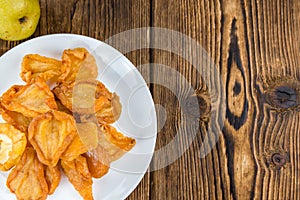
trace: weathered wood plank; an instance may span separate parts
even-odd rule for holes
[[[299,62],[299,36],[300,28],[299,24],[300,10],[300,6],[299,1],[259,1],[243,2],[245,10],[248,39],[249,44],[250,64],[252,72],[252,86],[251,88],[256,109],[256,113],[252,138],[252,146],[257,168],[253,190],[255,199],[299,199],[300,192],[299,177],[300,170],[299,163],[300,152],[299,133],[299,103],[300,73]]]
[[[174,163],[166,168],[152,174],[152,187],[151,198],[156,199],[193,199],[215,199],[219,198],[234,199],[299,199],[299,193],[299,120],[299,30],[299,1],[246,1],[242,0],[230,1],[166,1],[154,1],[154,26],[159,26],[177,30],[186,34],[197,40],[208,52],[220,68],[223,82],[223,88],[226,94],[226,118],[222,135],[217,145],[207,157],[201,160],[197,158],[202,140],[205,134],[205,127],[201,126],[199,135],[186,154]],[[202,88],[201,75],[195,73],[191,73],[193,66],[169,52],[154,51],[154,62],[165,64],[182,73],[192,84],[196,88]],[[180,122],[180,108],[166,105],[169,116],[165,126],[158,138],[157,149],[164,146],[174,138]],[[155,103],[176,102],[176,97],[162,87],[154,86],[153,91]],[[171,77],[167,77],[169,82],[177,84]],[[161,70],[158,74],[165,72]]]
[[[203,140],[207,133],[205,123],[201,118],[200,123],[200,129],[195,139],[188,150],[184,153],[182,157],[167,167],[151,174],[151,199],[230,199],[230,184],[229,175],[227,167],[227,158],[224,137],[221,135],[218,143],[205,158],[200,159],[200,150]],[[192,0],[184,1],[179,1],[158,0],[153,2],[154,6],[153,21],[155,27],[162,27],[178,31],[194,39],[204,48],[215,63],[219,64],[222,57],[220,53],[221,49],[222,30],[221,3],[218,1],[196,1]],[[156,150],[162,148],[170,142],[175,136],[181,123],[185,124],[184,131],[188,132],[194,129],[186,123],[188,119],[180,119],[180,109],[177,98],[165,88],[155,85],[153,87],[153,94],[155,103],[160,104],[166,108],[168,117],[164,127],[158,135]],[[197,72],[194,66],[183,58],[170,52],[153,50],[154,63],[161,63],[170,67],[181,73],[191,84],[193,88],[200,90],[200,96],[205,96],[206,87],[201,77],[203,75]],[[183,55],[188,57],[192,57],[193,51],[189,51],[189,47],[184,46],[181,41],[177,41],[174,35],[170,33],[171,42],[171,48],[179,48]],[[186,89],[181,87],[179,80],[169,74],[166,73],[165,69],[153,72],[154,79],[163,73],[170,84],[176,84],[181,91],[185,93]],[[160,43],[164,42],[165,38],[155,38],[154,42]],[[183,137],[180,146],[184,145],[186,142]],[[154,167],[157,163],[156,162],[159,158],[154,157]],[[200,112],[205,113],[206,105]],[[203,61],[199,58],[198,64]],[[176,153],[176,149],[172,150]]]
[[[222,57],[220,64],[224,83],[224,89],[226,92],[226,117],[224,129],[224,134],[227,146],[228,166],[230,177],[231,192],[233,199],[251,199],[253,192],[252,190],[256,168],[251,147],[251,138],[253,131],[252,127],[255,122],[253,120],[255,116],[251,90],[251,72],[252,70],[249,65],[249,57],[247,35],[245,28],[244,10],[240,1],[222,1],[222,16],[223,26],[221,34],[222,34],[222,49],[221,53]]]

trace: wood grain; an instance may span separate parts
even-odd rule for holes
[[[190,146],[180,158],[170,165],[162,169],[147,173],[142,181],[128,199],[239,199],[292,199],[296,200],[300,199],[300,64],[300,0],[145,0],[69,0],[64,2],[57,0],[41,0],[41,19],[36,32],[31,38],[43,35],[57,33],[72,33],[90,36],[105,41],[125,52],[139,42],[134,36],[127,40],[106,40],[117,34],[130,29],[150,26],[167,28],[183,33],[197,41],[207,52],[218,68],[223,82],[222,88],[226,96],[226,116],[223,129],[220,135],[218,142],[206,157],[201,158],[201,144],[206,135],[210,117],[210,105],[209,92],[201,74],[196,71],[194,66],[182,57],[170,52],[156,49],[144,49],[126,53],[127,57],[137,66],[149,63],[163,64],[172,68],[185,77],[196,91],[196,95],[200,106],[199,131]],[[185,124],[184,131],[188,132],[193,130],[195,124],[188,123],[189,118],[181,118],[181,109],[177,98],[169,89],[152,83],[150,87],[155,103],[164,106],[168,115],[165,123],[159,120],[159,127],[164,127],[158,134],[156,149],[161,149],[174,139],[181,123]],[[153,70],[144,68],[141,73],[155,82],[155,78],[165,74],[164,80],[170,84],[177,85],[177,89],[186,94],[188,88],[179,88],[177,79],[167,74],[164,68]],[[174,34],[170,34],[171,41],[169,46],[179,48],[181,53],[189,57],[195,56],[185,45],[178,45]],[[10,42],[0,40],[0,55],[24,41]],[[152,44],[167,42],[150,33]],[[153,157],[152,168],[163,158]],[[188,141],[183,137],[178,146],[184,146]]]
[[[151,176],[153,181],[151,193],[152,199],[275,199],[299,199],[299,193],[299,115],[298,104],[299,68],[299,1],[246,1],[236,0],[229,1],[154,1],[154,26],[164,27],[180,31],[197,40],[208,52],[220,68],[223,84],[223,88],[226,93],[226,118],[221,138],[216,146],[208,156],[203,159],[199,159],[199,147],[206,132],[205,126],[201,126],[200,131],[197,138],[183,157],[165,169],[155,172]],[[168,52],[154,51],[154,62],[164,64],[172,67],[184,75],[192,84],[196,88],[202,88],[201,75],[190,72],[194,69],[188,62],[181,59]],[[164,129],[160,132],[157,146],[158,150],[173,139],[180,122],[179,108],[167,107],[167,113],[172,116],[168,118]],[[175,102],[177,98],[161,86],[154,86],[153,92],[155,101],[162,104],[166,102]],[[157,74],[165,72],[162,70]],[[173,193],[174,189],[178,191]]]
[[[299,1],[267,1],[265,2],[259,2],[245,3],[246,15],[248,15],[246,28],[248,33],[249,47],[249,54],[251,54],[253,76],[252,91],[256,109],[256,116],[258,123],[254,123],[254,129],[252,137],[253,153],[257,164],[257,168],[253,190],[255,191],[254,198],[273,199],[299,199],[300,186],[299,185],[300,176],[299,157],[300,153],[299,144],[299,110],[295,108],[299,105],[299,101],[296,100],[294,105],[288,102],[293,101],[291,92],[296,91],[297,98],[299,97],[299,64],[299,19],[300,10]],[[287,100],[282,96],[282,92],[288,95]],[[271,11],[268,15],[264,10]],[[277,161],[274,156],[279,154]],[[283,90],[279,87],[285,87]],[[281,99],[279,102],[275,99]],[[275,95],[269,96],[270,93]]]
[[[171,165],[165,168],[151,174],[151,199],[229,199],[231,194],[230,191],[230,182],[227,164],[226,148],[224,138],[221,134],[218,145],[203,159],[200,159],[200,147],[205,136],[207,134],[205,124],[200,121],[201,124],[200,129],[193,143],[183,156]],[[153,14],[154,26],[167,28],[181,32],[194,39],[207,51],[215,63],[220,63],[221,37],[221,30],[222,26],[221,15],[221,3],[217,1],[160,1],[158,0],[154,2],[154,12]],[[166,106],[167,112],[169,116],[163,130],[159,133],[156,148],[159,149],[166,145],[175,137],[180,123],[187,123],[188,119],[181,119],[179,114],[181,109],[173,106],[178,99],[166,89],[156,85],[153,88],[154,101],[159,104]],[[162,63],[174,69],[184,75],[194,88],[200,91],[205,90],[205,84],[201,78],[201,74],[198,74],[192,65],[182,58],[169,52],[154,50],[154,63]],[[154,73],[153,78],[163,73],[163,69]],[[189,53],[183,46],[181,50],[185,55]],[[174,84],[178,84],[178,80],[171,79],[169,81]],[[187,126],[184,131],[189,131],[193,128]],[[182,141],[180,145],[183,145],[185,141]],[[171,41],[173,36],[170,33]],[[173,45],[177,45],[175,40]],[[167,75],[165,79],[170,79]],[[163,41],[157,40],[158,43]],[[156,159],[154,156],[154,163]]]

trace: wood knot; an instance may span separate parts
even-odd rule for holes
[[[210,109],[211,111],[210,99],[206,91],[195,90],[195,92],[193,95],[189,96],[187,100],[185,105],[186,111],[189,115],[195,118],[199,118],[201,122],[202,121],[204,122],[208,121],[209,117]]]
[[[274,169],[278,170],[285,167],[285,166],[289,161],[289,157],[288,153],[281,150],[274,150],[276,151],[272,151],[267,154],[267,162],[268,166],[272,169]]]
[[[285,156],[279,153],[274,153],[272,156],[272,162],[275,166],[280,167],[280,168],[286,164],[286,160]]]
[[[292,110],[299,106],[300,104],[300,84],[298,81],[290,79],[284,79],[282,80],[278,80],[274,81],[269,88],[266,93],[266,102],[276,109],[280,110],[278,111]]]
[[[300,104],[299,103],[297,99],[298,99],[297,96],[298,95],[296,90],[293,88],[289,86],[279,86],[275,88],[268,93],[268,99],[270,103],[272,106],[285,109],[294,107]]]

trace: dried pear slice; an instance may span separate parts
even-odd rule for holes
[[[101,125],[100,129],[99,138],[99,143],[108,153],[113,161],[114,161],[120,158],[124,154],[129,151],[134,147],[136,143],[135,139],[126,136],[119,132],[113,127],[109,125]]]
[[[83,114],[91,114],[96,112],[106,106],[106,104],[110,104],[112,97],[112,93],[106,88],[104,84],[99,81],[90,79],[88,80],[82,80],[70,83],[64,83],[59,85],[53,89],[53,91],[58,99],[60,99],[61,103],[74,113]]]
[[[0,123],[0,170],[5,171],[7,171],[18,163],[26,147],[27,141],[25,133],[22,132],[16,129],[11,125],[10,124]]]
[[[39,55],[40,54],[29,54],[23,57],[22,66],[20,75],[22,79],[23,80],[28,83],[29,83],[37,77],[39,77],[46,81],[51,79],[55,77],[58,78],[61,74],[61,70],[62,62],[58,60]]]
[[[11,111],[7,110],[0,105],[1,109],[1,114],[3,119],[8,123],[12,125],[19,130],[25,133],[27,133],[28,127],[32,119],[32,118],[25,117],[23,114],[13,111]]]
[[[60,170],[58,166],[52,167],[46,166],[45,173],[45,178],[48,185],[48,190],[49,188],[48,194],[50,195],[54,193],[60,182],[61,178],[61,174]]]
[[[31,147],[27,147],[20,161],[13,170],[12,170],[7,179],[7,186],[10,190],[10,191],[16,195],[17,199],[22,200],[46,200],[48,193],[48,186],[44,176],[44,168],[43,164],[39,162],[35,150]]]
[[[84,48],[77,48],[73,49],[68,49],[63,52],[62,59],[62,74],[60,78],[59,77],[59,82],[67,82],[67,83],[82,79],[95,79],[98,75],[98,69],[95,58]]]
[[[75,122],[72,116],[68,114],[58,111],[53,110],[46,113],[42,114],[38,116],[33,119],[29,126],[28,133],[28,139],[36,151],[39,159],[43,164],[54,167],[57,163],[59,161],[60,157],[65,150],[72,141],[76,134],[76,129]]]
[[[13,86],[7,91],[3,94],[0,100],[3,107],[8,110],[18,112],[22,114],[26,117],[34,117],[42,113],[44,113],[52,109],[57,110],[57,106],[53,94],[50,90],[47,84],[41,78],[37,77],[33,83],[28,84],[24,86],[19,86],[17,85]]]
[[[104,106],[95,113],[95,117],[96,117],[98,122],[102,124],[109,124],[113,123],[118,120],[121,114],[122,108],[119,97],[116,93],[113,93],[112,97],[109,102],[110,103],[106,103],[105,106]]]
[[[86,158],[82,156],[78,156],[77,158],[71,161],[65,160],[61,160],[61,165],[64,172],[74,187],[79,193],[83,198],[85,200],[93,200],[92,190],[92,186],[93,182],[92,177],[90,173],[87,165]]]

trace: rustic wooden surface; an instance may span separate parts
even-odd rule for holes
[[[199,122],[201,126],[196,138],[187,151],[174,163],[163,169],[147,173],[142,181],[128,199],[239,199],[300,199],[300,115],[298,107],[300,99],[300,0],[146,0],[65,0],[41,0],[41,17],[38,29],[31,38],[52,33],[73,33],[85,35],[103,40],[123,31],[135,28],[152,26],[172,29],[186,34],[200,43],[218,66],[224,83],[223,88],[226,95],[226,118],[224,127],[217,144],[205,158],[200,159],[199,154],[201,142],[206,133],[206,124],[202,118]],[[193,70],[193,66],[182,58],[165,51],[144,49],[125,54],[136,66],[147,63],[160,63],[174,68],[188,79],[194,88],[203,88],[202,76]],[[166,89],[157,85],[149,85],[155,102],[167,108],[168,117],[165,125],[158,135],[156,150],[163,147],[175,136],[176,128],[180,122],[179,109],[167,103],[176,101],[175,96]],[[23,41],[15,42],[0,41],[0,55]],[[202,108],[205,115],[209,101]],[[142,73],[146,75],[151,74],[151,69]]]

